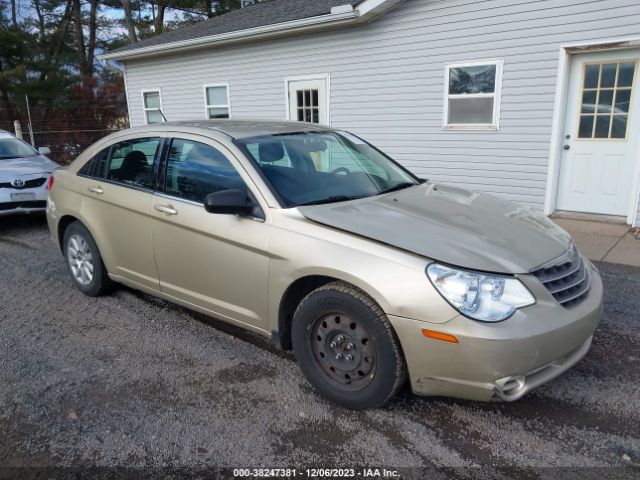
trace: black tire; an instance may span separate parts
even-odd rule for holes
[[[406,381],[406,368],[399,342],[386,316],[379,306],[360,289],[343,282],[333,282],[311,292],[301,301],[294,314],[292,324],[292,340],[294,352],[300,368],[314,388],[327,398],[348,408],[358,410],[379,407],[385,404],[396,394]]]
[[[75,286],[86,295],[93,297],[99,296],[105,293],[111,288],[112,284],[105,267],[94,239],[84,225],[77,221],[70,224],[65,230],[63,240],[63,253],[68,270]],[[79,239],[83,240],[86,244],[87,250],[91,255],[92,273],[92,279],[85,278],[86,282],[85,284],[74,274],[73,257],[71,244],[77,246]]]

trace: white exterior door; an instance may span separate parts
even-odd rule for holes
[[[288,116],[288,120],[299,121],[329,125],[328,104],[328,83],[327,78],[323,78],[305,79],[291,79],[287,81],[288,89],[288,103],[289,107]]]
[[[640,116],[639,96],[637,91],[639,50],[627,51],[613,51],[574,55],[570,65],[570,74],[563,137],[558,194],[556,206],[557,210],[628,216],[637,202],[636,189],[639,156]]]

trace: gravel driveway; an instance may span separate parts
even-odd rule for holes
[[[600,265],[606,288],[605,317],[588,356],[568,373],[517,402],[506,405],[416,397],[405,391],[385,409],[357,413],[337,407],[317,396],[302,377],[292,356],[277,351],[261,338],[124,287],[103,298],[88,298],[72,287],[61,257],[50,240],[43,217],[0,218],[0,466],[57,466],[151,468],[169,467],[182,472],[202,471],[210,467],[281,467],[330,466],[419,467],[431,469],[432,478],[465,477],[537,478],[542,466],[571,467],[575,469],[544,470],[545,476],[556,472],[559,478],[584,478],[587,472],[624,478],[640,477],[640,470],[630,464],[640,459],[640,269],[606,264]],[[423,477],[425,470],[406,470],[408,476]]]

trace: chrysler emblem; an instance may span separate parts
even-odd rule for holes
[[[20,188],[24,187],[25,183],[25,181],[21,179],[16,179],[11,182],[11,185],[16,188]]]

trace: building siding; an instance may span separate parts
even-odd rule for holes
[[[165,116],[170,120],[205,118],[203,84],[229,82],[232,117],[236,118],[285,118],[285,77],[330,73],[330,125],[348,129],[380,147],[418,175],[473,190],[498,194],[541,210],[544,203],[559,51],[560,45],[640,35],[640,7],[636,0],[514,0],[409,0],[375,22],[355,28],[126,62],[126,81],[132,125],[144,124],[141,89],[160,88]],[[446,131],[442,130],[444,75],[445,64],[502,57],[504,64],[499,131]]]

